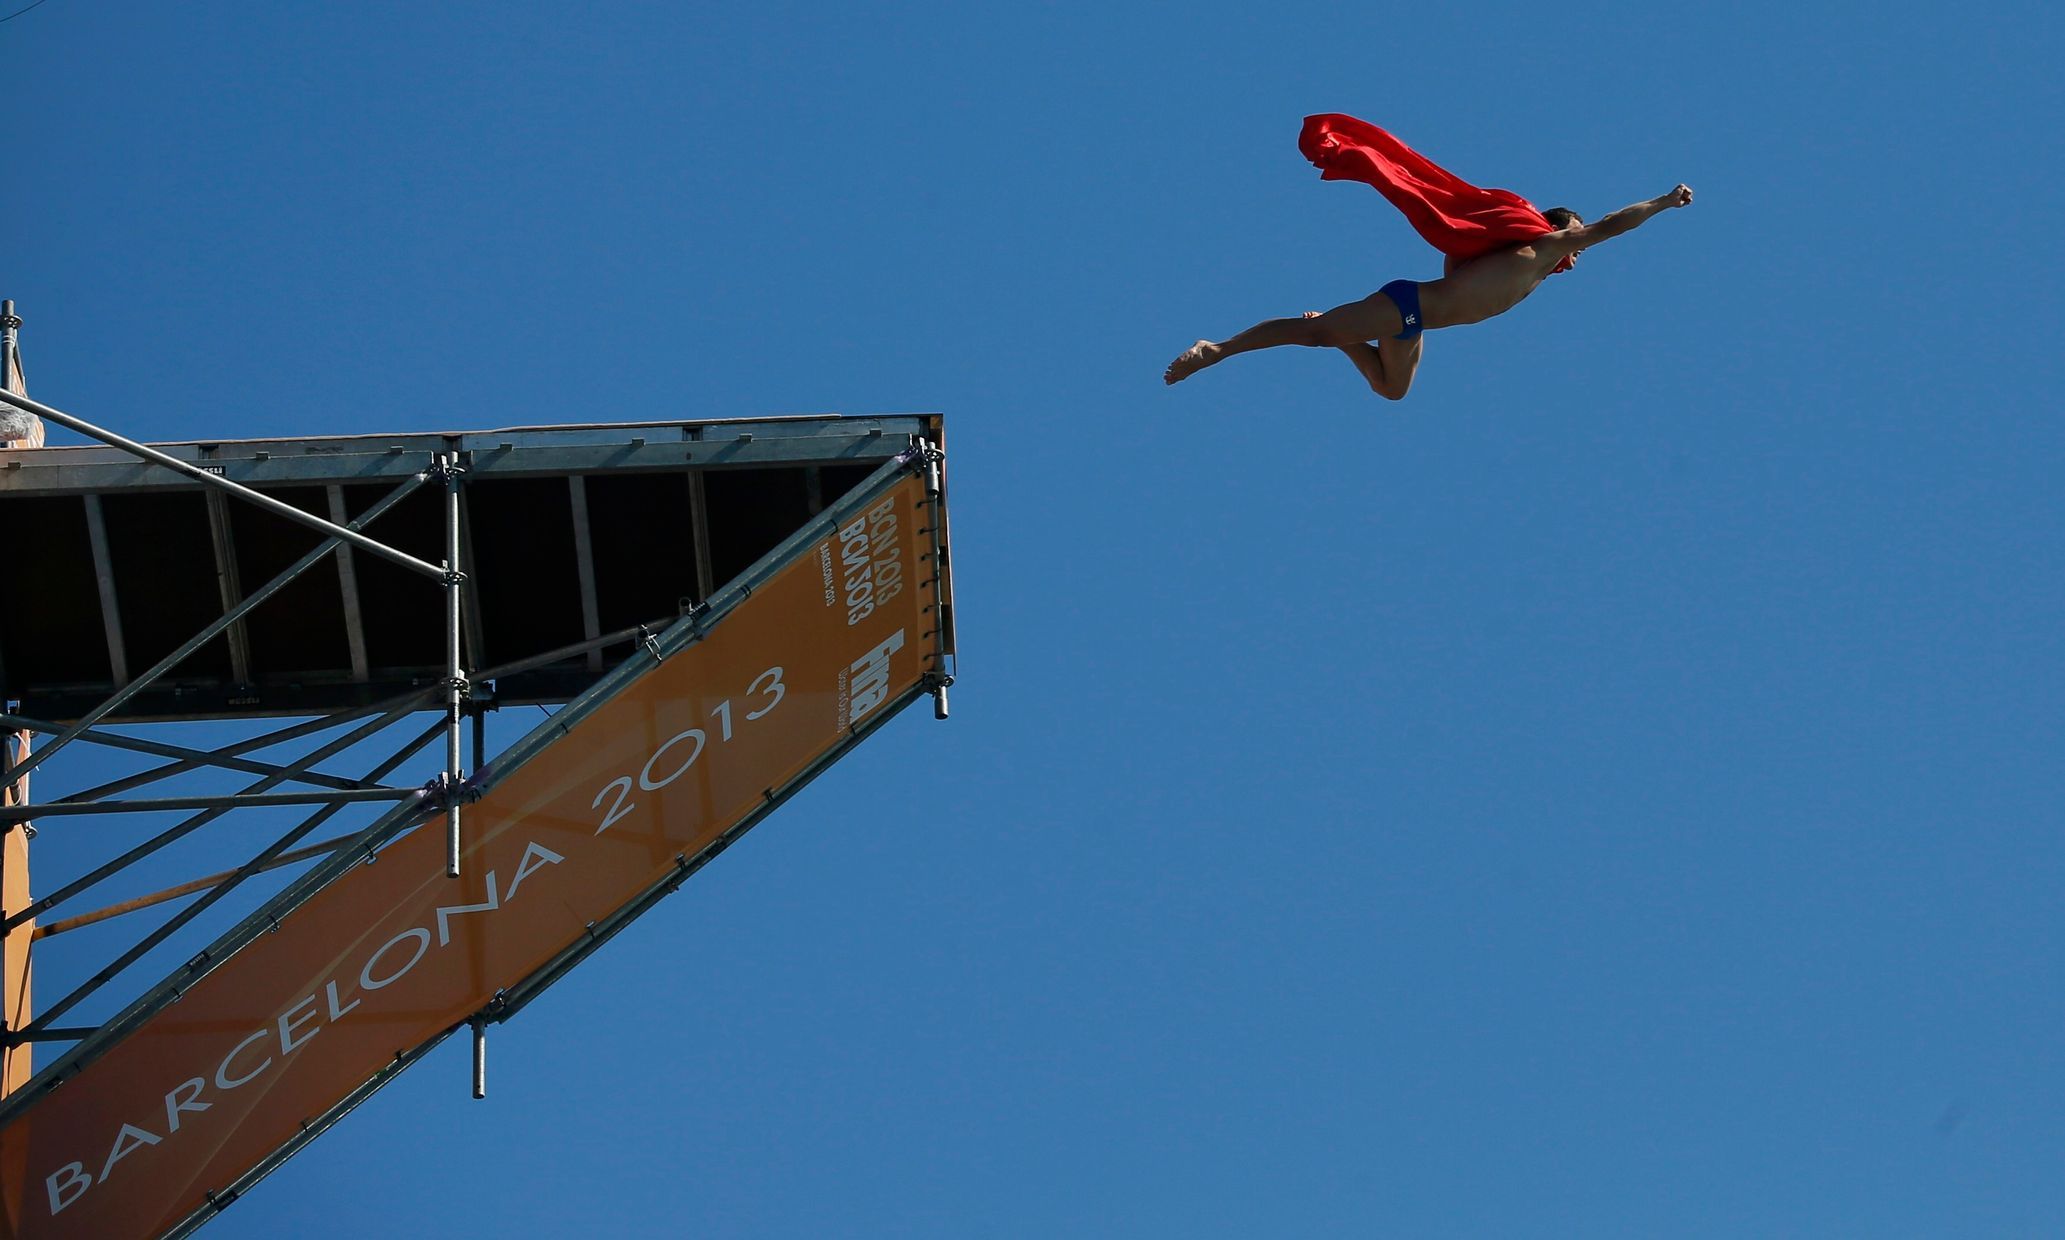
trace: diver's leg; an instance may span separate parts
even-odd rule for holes
[[[1386,337],[1375,344],[1358,343],[1341,347],[1365,378],[1374,392],[1388,400],[1402,400],[1409,391],[1422,356],[1423,336],[1417,336],[1406,342]]]
[[[1235,354],[1265,348],[1289,345],[1316,346],[1321,344],[1311,323],[1305,318],[1267,320],[1219,343],[1201,339],[1177,357],[1165,370],[1164,382],[1173,384],[1204,368]]]
[[[1421,358],[1423,337],[1417,336],[1406,343],[1387,338],[1376,344],[1358,341],[1336,346],[1355,366],[1373,392],[1391,400],[1401,400],[1409,390]],[[1317,312],[1307,312],[1307,319],[1319,317]]]
[[[1173,384],[1206,367],[1239,353],[1280,346],[1337,347],[1398,334],[1404,327],[1403,314],[1389,297],[1379,293],[1315,316],[1266,320],[1220,343],[1201,340],[1176,358],[1165,371],[1165,383]]]

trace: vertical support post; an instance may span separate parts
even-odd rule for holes
[[[0,936],[0,967],[4,967],[4,978],[0,978],[0,1030],[13,1031],[30,1025],[34,1018],[31,983],[35,922],[31,918]],[[33,902],[29,882],[29,841],[35,833],[32,826],[27,822],[4,824],[4,834],[0,834],[0,916],[12,916]],[[20,756],[26,756],[31,734],[25,731],[0,738],[0,805],[20,805],[28,803],[28,778],[14,779],[16,754],[11,747],[19,745]],[[10,1094],[32,1079],[34,1043],[0,1043],[0,1095]]]
[[[32,948],[37,926],[31,918],[0,935],[0,1033],[19,1029],[33,1023]],[[32,903],[29,866],[29,842],[36,832],[30,823],[5,824],[0,836],[0,919],[9,918]],[[0,806],[25,805],[29,798],[28,777],[15,778],[14,767],[29,756],[33,733],[25,729],[0,736]],[[12,300],[0,301],[0,387],[26,396],[26,386],[19,358],[17,332],[21,324]],[[34,1043],[0,1042],[0,1095],[11,1094],[34,1077]],[[8,426],[0,431],[0,447],[40,447],[43,441],[42,422],[26,415],[10,418],[0,414]],[[4,681],[0,683],[0,700],[6,697]]]
[[[445,786],[447,830],[447,877],[458,878],[460,866],[460,786],[463,775],[462,731],[467,685],[462,663],[462,585],[464,578],[460,563],[460,511],[459,490],[463,472],[456,453],[438,454],[436,467],[445,484],[447,529],[444,571],[447,650],[446,683],[447,705]]]
[[[126,661],[126,644],[122,628],[116,584],[100,494],[89,493],[83,497],[92,554],[102,612],[104,633],[109,655],[111,683],[119,688],[131,682]]]
[[[930,545],[933,575],[942,588],[934,593],[941,600],[936,606],[935,622],[939,630],[938,646],[945,650],[947,620],[944,599],[945,566],[943,562],[944,546],[942,526],[943,520],[943,482],[941,468],[943,453],[928,443],[925,447],[926,475],[926,504],[929,508]],[[945,720],[949,717],[948,688],[952,680],[942,665],[933,679],[932,690],[936,720]]]
[[[352,549],[349,544],[339,544],[336,554],[354,683],[365,683],[371,678],[367,654],[362,610]],[[331,522],[341,526],[350,521],[342,486],[333,484],[325,488]]]
[[[703,469],[694,469],[689,474],[689,489],[691,536],[694,551],[697,580],[697,596],[695,601],[699,604],[707,602],[715,592],[716,586],[709,529],[708,500]]]
[[[472,1020],[473,1042],[473,1099],[485,1099],[486,1054],[485,1023],[483,1018],[477,1017]]]
[[[588,504],[584,477],[576,473],[568,478],[584,641],[594,642],[601,633]],[[600,647],[589,651],[586,662],[589,670],[598,674],[604,669]]]
[[[236,558],[228,499],[221,491],[209,490],[205,497],[218,578],[219,592],[223,613],[231,612],[243,599],[239,568]],[[238,686],[250,685],[252,678],[252,664],[248,630],[240,619],[227,632],[233,681]]]
[[[481,584],[472,579],[476,568],[467,574],[467,586],[462,595],[462,638],[465,660],[469,668],[479,668],[487,662],[486,634],[481,611]],[[479,560],[474,539],[470,494],[463,488],[460,493],[460,511],[459,515],[461,560],[468,565],[477,565]]]

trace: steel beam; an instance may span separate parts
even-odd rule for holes
[[[363,616],[352,548],[347,545],[337,547],[337,560],[344,618],[353,677],[356,682],[364,683],[370,680]],[[340,525],[346,523],[347,511],[342,485],[333,484],[326,487],[326,496],[332,520]]]
[[[236,876],[240,870],[222,871],[88,913],[37,925],[32,936],[37,941],[108,920],[214,887]],[[356,834],[336,837],[278,855],[259,868],[262,873],[329,853],[354,839]]]
[[[444,578],[446,602],[446,760],[442,790],[447,828],[447,877],[456,878],[460,874],[461,831],[462,729],[468,686],[462,658],[462,588],[465,578],[460,566],[460,491],[463,475],[457,455],[447,454],[439,460],[446,490],[446,554]]]
[[[426,687],[336,712],[253,737],[99,786],[78,796],[105,797],[206,765],[228,765],[233,769],[244,769],[222,760],[291,741],[400,706],[419,702],[434,690]],[[125,737],[119,742],[107,739],[121,734],[92,731],[80,734],[79,740],[128,748],[177,748]],[[295,764],[256,764],[263,769],[251,773],[283,772],[290,778],[300,779],[308,763]],[[50,731],[60,730],[53,724]]]
[[[230,879],[213,887],[207,894],[175,915],[87,981],[47,1008],[24,1028],[26,1032],[43,1028],[90,995],[230,892],[245,879],[258,872],[258,868],[344,808],[342,804],[330,804],[320,809],[247,863]]]
[[[856,465],[877,463],[899,452],[911,436],[922,431],[921,419],[910,417],[836,420],[825,434],[769,437],[765,426],[754,431],[711,428],[708,438],[554,445],[543,435],[540,444],[501,446],[493,433],[452,437],[473,457],[470,466],[477,478],[557,476],[573,471],[658,472],[700,468],[761,468],[806,465]],[[208,467],[246,487],[394,482],[415,471],[422,452],[447,450],[447,443],[427,444],[421,436],[398,436],[389,448],[310,452],[309,441],[265,441],[265,457],[228,456],[208,460]],[[95,449],[61,447],[0,453],[0,497],[18,494],[73,494],[191,487],[190,480]]]
[[[141,678],[131,681],[80,719],[48,745],[39,750],[24,767],[24,773],[33,769],[178,664],[281,589],[339,545],[334,537],[319,544],[296,562],[146,672]],[[397,487],[352,524],[364,526],[396,504],[426,479],[421,473]],[[98,497],[88,497],[90,513]]]
[[[256,774],[283,773],[290,779],[325,787],[344,789],[362,787],[356,781],[319,772],[304,772],[276,764],[222,755],[95,729],[80,735],[80,742],[165,757],[190,759],[170,766],[159,767],[118,783],[124,788],[138,786],[201,766],[210,766]],[[24,729],[53,734],[62,731],[61,725],[16,714],[0,713],[0,727]],[[115,783],[58,798],[58,802],[96,799],[120,790]]]
[[[83,500],[110,664],[112,682],[118,686],[130,685],[117,590],[101,497],[89,494]]]
[[[220,872],[96,911],[37,926],[33,936],[38,939],[101,922],[238,879],[245,871],[240,869]],[[276,855],[259,866],[256,872],[264,872],[327,854],[358,839],[356,832]],[[385,778],[423,746],[436,737],[443,727],[441,720],[425,729],[366,776],[369,781]]]
[[[29,398],[0,389],[0,403],[9,404],[180,474],[209,487],[225,490],[276,514],[431,577],[441,576],[441,569],[362,535],[352,528],[333,523],[144,444],[126,438]]]
[[[707,491],[703,472],[699,470],[689,473],[690,522],[695,562],[698,603],[708,602],[716,588],[709,530]]]
[[[212,543],[216,564],[221,608],[225,613],[235,608],[242,598],[239,567],[236,558],[227,496],[218,491],[209,491],[205,495]],[[233,683],[246,686],[252,680],[249,635],[241,620],[228,627],[228,639]]]
[[[427,805],[403,805],[387,811],[349,844],[339,848],[47,1066],[24,1086],[0,1101],[0,1127],[101,1056],[180,995],[394,837],[426,820]],[[663,657],[697,641],[791,559],[855,511],[860,511],[913,465],[913,455],[906,453],[884,463],[831,509],[792,534],[702,607],[672,623],[650,646],[643,645],[545,724],[533,729],[474,777],[472,788],[483,793],[519,769],[571,727],[613,699]],[[211,1198],[211,1203],[179,1226],[175,1233],[184,1235],[306,1143],[298,1137]],[[393,1076],[388,1071],[316,1119],[303,1132],[309,1138],[330,1125]],[[439,1037],[397,1055],[395,1071],[420,1058]],[[800,787],[821,765],[771,792],[770,805]],[[918,696],[916,691],[901,695],[892,709],[900,709]],[[876,712],[869,724],[884,722],[893,711]],[[853,742],[873,729],[865,724],[852,733]]]
[[[584,636],[592,644],[600,633],[599,605],[597,597],[593,552],[585,478],[577,474],[568,477],[571,515]],[[599,673],[602,668],[602,655],[600,646],[591,646],[587,660],[588,669]]]
[[[312,790],[278,793],[259,793],[121,800],[77,801],[62,800],[23,806],[0,807],[0,824],[56,817],[210,809],[228,809],[317,804],[344,804],[398,799],[419,794],[420,788],[373,788]],[[288,777],[284,773],[271,777],[276,780]]]
[[[481,592],[478,574],[480,561],[475,549],[469,492],[463,486],[460,492],[459,526],[461,562],[469,567],[461,600],[463,626],[463,648],[466,664],[477,667],[486,657],[486,635],[480,604]]]
[[[131,849],[127,852],[0,921],[1,934],[57,905],[135,862],[174,842],[225,813],[225,809],[215,808],[206,810]],[[393,709],[321,747],[305,759],[302,766],[321,761],[343,751],[377,733],[411,711],[415,703],[413,698],[411,704]],[[266,776],[242,792],[246,794],[260,793],[282,780],[283,775]]]

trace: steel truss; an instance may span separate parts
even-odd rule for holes
[[[188,816],[1,919],[0,933],[9,933],[60,910],[69,911],[101,884],[234,811],[306,806],[313,811],[234,868],[113,904],[44,921],[33,930],[36,941],[185,897],[191,901],[25,1024],[11,1028],[0,1013],[0,1043],[11,1049],[29,1043],[84,1040],[113,1032],[109,1027],[64,1026],[57,1023],[149,953],[257,875],[392,835],[397,818],[408,825],[442,816],[448,841],[447,875],[458,876],[462,804],[470,797],[462,755],[466,723],[473,721],[475,770],[483,764],[483,713],[494,706],[491,692],[474,693],[475,683],[568,656],[560,650],[481,674],[467,667],[461,627],[468,579],[461,566],[460,488],[466,471],[457,452],[437,452],[353,521],[334,522],[9,390],[0,389],[1,401],[198,483],[223,498],[251,504],[324,534],[324,540],[263,585],[230,604],[219,618],[73,721],[66,724],[0,711],[0,726],[49,738],[17,762],[0,752],[0,782],[12,785],[76,742],[170,759],[161,765],[38,805],[0,806],[0,830],[55,817],[191,811]],[[445,600],[443,679],[370,705],[346,708],[205,751],[107,730],[101,723],[296,580],[346,547],[367,552],[440,582]],[[434,565],[379,541],[363,532],[416,490],[434,483],[445,490],[444,561]],[[325,772],[319,765],[361,745],[392,744],[378,739],[396,724],[428,708],[444,717],[410,735],[357,778]],[[257,777],[233,794],[122,797],[126,793],[205,768]],[[383,782],[428,744],[443,739],[443,769],[423,786],[396,786]],[[318,843],[305,843],[326,823],[353,804],[390,803],[372,826]],[[291,761],[260,760],[250,754],[299,741],[314,741],[314,747]],[[32,1084],[5,1101],[17,1105],[39,1091]],[[624,640],[621,633],[585,645]]]
[[[7,1124],[167,1007],[200,979],[347,872],[407,832],[443,820],[449,876],[458,876],[463,807],[664,658],[698,639],[810,542],[826,537],[906,473],[924,477],[932,584],[945,580],[943,456],[925,437],[866,430],[873,470],[836,502],[820,509],[812,473],[812,518],[721,590],[711,588],[706,524],[694,523],[702,590],[694,607],[609,633],[599,633],[591,582],[584,580],[584,640],[492,667],[468,668],[472,595],[460,555],[469,556],[459,500],[471,457],[452,448],[425,454],[414,473],[387,475],[394,489],[351,522],[325,520],[231,480],[2,389],[0,400],[198,483],[226,501],[250,502],[319,532],[325,539],[273,579],[231,605],[199,634],[128,683],[69,723],[0,710],[0,728],[32,731],[50,739],[11,768],[0,750],[0,784],[10,784],[71,744],[84,743],[165,760],[158,765],[37,806],[0,806],[0,832],[41,818],[168,812],[187,816],[0,920],[0,935],[34,925],[38,941],[183,899],[190,902],[18,1029],[0,1022],[0,1044],[74,1043],[26,1084],[0,1101],[0,1124]],[[441,583],[445,600],[443,677],[379,701],[351,706],[208,749],[148,740],[102,726],[129,701],[333,553],[349,582],[351,549],[377,555]],[[946,718],[953,646],[950,604],[942,600],[933,633],[939,667],[804,770],[768,793],[762,806],[624,907],[589,928],[589,934],[461,1023],[473,1033],[473,1096],[485,1095],[485,1028],[508,1019],[879,727],[921,697],[932,697],[936,717]],[[306,806],[308,813],[235,866],[97,908],[82,908],[87,892],[231,812],[275,809]],[[177,968],[95,1026],[57,1023],[145,956],[259,875],[305,862],[310,866]],[[586,665],[592,683],[553,718],[554,727],[534,729],[489,763],[485,750],[485,712],[498,708],[494,682],[573,660]],[[197,1228],[461,1026],[404,1053],[176,1227],[175,1237]],[[378,542],[366,531],[410,494],[433,482],[444,487],[444,560],[434,565]],[[157,795],[164,781],[201,771],[234,772],[250,780],[235,793],[201,796]],[[420,787],[388,782],[412,757],[441,740],[443,768]],[[364,802],[387,806],[360,829],[318,838],[334,816]],[[321,766],[359,747],[382,755],[357,774],[338,774]],[[754,447],[751,432],[714,449],[735,458]],[[433,709],[442,717],[394,736],[389,729]],[[257,755],[296,743],[313,747],[290,759]],[[472,775],[461,763],[468,721],[473,737]],[[604,655],[635,639],[629,658]],[[354,664],[365,662],[354,632]],[[332,490],[331,515],[345,515]]]

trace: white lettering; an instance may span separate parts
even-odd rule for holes
[[[896,541],[898,524],[894,497],[885,499],[841,530],[842,559],[847,567],[843,580],[849,627],[859,623],[901,592],[901,555]]]
[[[223,1090],[234,1089],[254,1078],[271,1066],[273,1060],[269,1057],[255,1069],[231,1081],[227,1075],[231,1064],[244,1049],[265,1039],[271,1031],[262,1029],[246,1037],[221,1061],[215,1074],[215,1084]]]
[[[886,699],[890,675],[890,656],[902,648],[905,638],[904,630],[900,630],[852,664],[851,717],[855,722]]]
[[[787,692],[782,678],[784,669],[778,665],[765,671],[752,682],[748,692],[753,694],[772,693],[774,698],[761,708],[747,713],[746,720],[755,721],[769,713],[779,705]]]
[[[196,1101],[207,1083],[201,1078],[192,1078],[166,1094],[165,1102],[169,1133],[176,1133],[180,1127],[179,1115],[183,1111],[201,1112],[211,1108],[212,1104]],[[188,1095],[182,1099],[181,1093]]]
[[[345,1014],[359,1006],[362,1001],[355,999],[347,1006],[340,1008],[337,983],[333,980],[326,984],[326,991],[328,1002],[329,1020],[334,1023]]]
[[[439,907],[436,911],[439,946],[445,946],[450,942],[449,920],[451,915],[492,911],[500,908],[500,900],[497,891],[497,877],[495,871],[491,870],[487,872],[487,902],[463,906]]]
[[[295,1048],[311,1039],[319,1029],[298,1038],[293,1037],[295,1031],[303,1025],[316,1020],[316,1015],[312,1010],[305,1016],[297,1019],[295,1014],[305,1007],[313,1009],[317,1000],[313,994],[294,1005],[288,1012],[280,1016],[277,1022],[282,1055],[291,1054]]]
[[[362,989],[370,991],[380,989],[398,980],[414,967],[428,950],[430,939],[428,930],[420,928],[411,928],[383,945],[366,964],[362,971],[360,980]],[[418,946],[415,955],[400,970],[377,982],[371,980],[374,969],[390,948],[406,939],[417,939]]]
[[[616,799],[595,832],[597,836],[636,807],[635,803],[625,803],[632,786],[631,776],[621,776],[608,783],[597,795],[591,806],[599,807],[602,800],[613,788],[619,790]]]
[[[706,734],[700,729],[690,728],[672,737],[658,748],[648,759],[639,773],[638,782],[640,787],[649,791],[655,791],[673,782],[690,769],[700,756],[705,746]],[[653,776],[654,765],[677,743],[690,738],[694,739],[694,748],[665,779],[658,779]]]
[[[64,1209],[86,1191],[94,1182],[92,1176],[84,1172],[81,1164],[75,1161],[66,1164],[46,1178],[46,1188],[50,1203],[50,1211],[54,1215]],[[65,1177],[61,1183],[59,1177]]]
[[[50,1213],[58,1214],[106,1179],[122,1159],[183,1130],[216,1105],[207,1090],[232,1091],[252,1082],[364,1004],[365,996],[396,984],[423,962],[434,944],[430,927],[409,927],[394,935],[363,961],[357,988],[347,1000],[341,973],[290,1006],[267,1025],[244,1034],[219,1061],[213,1073],[183,1080],[162,1095],[166,1129],[164,1136],[132,1122],[122,1122],[97,1176],[86,1171],[82,1160],[64,1163],[45,1177]],[[615,779],[595,799],[595,807],[617,795],[598,833],[635,809],[628,796],[633,789],[660,790],[693,771],[708,746],[708,735],[697,727],[678,732],[650,755],[636,774]],[[850,601],[880,598],[900,587],[903,566],[899,560],[870,557],[869,550],[894,555],[895,514],[886,508],[888,528],[869,531],[866,518],[858,518],[840,533],[854,544],[848,546]],[[840,715],[856,721],[881,705],[889,695],[894,659],[907,643],[907,628],[899,628],[839,673]],[[453,917],[495,911],[513,900],[528,877],[569,858],[534,841],[526,843],[506,893],[501,890],[498,871],[488,870],[484,901],[435,908],[436,947],[451,944]],[[744,695],[743,723],[734,724],[734,700],[726,697],[709,714],[720,721],[720,743],[776,709],[785,700],[784,668],[774,665],[755,678]],[[398,947],[406,954],[390,968],[387,962]],[[247,1066],[245,1056],[256,1047],[260,1058]],[[728,751],[721,743],[712,761]]]
[[[116,1161],[143,1146],[159,1144],[162,1139],[153,1133],[124,1122],[107,1159],[98,1181],[104,1184]],[[125,1146],[125,1140],[131,1142]]]
[[[557,864],[565,861],[561,855],[534,842],[529,842],[527,846],[505,899],[512,902],[523,879],[530,873],[548,864]],[[533,864],[534,857],[539,859]]]

